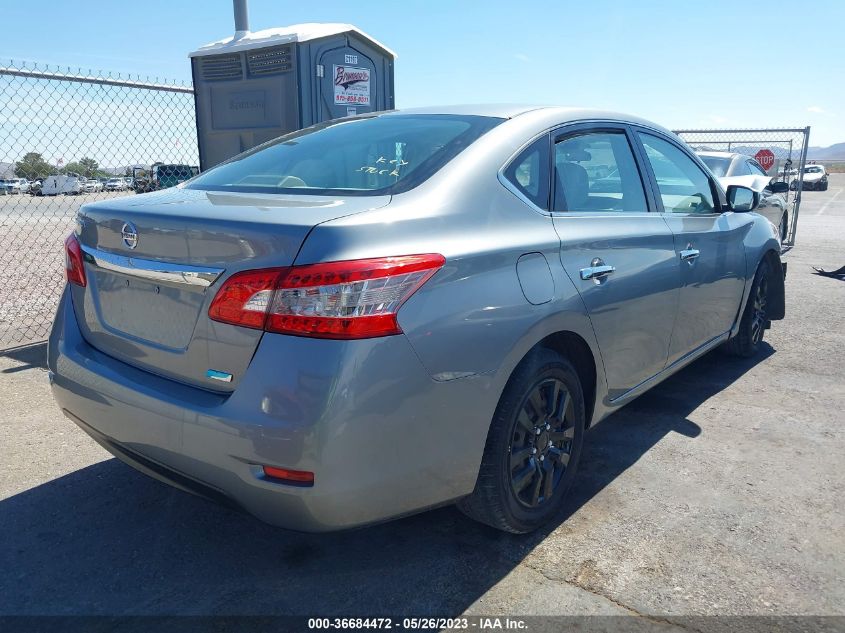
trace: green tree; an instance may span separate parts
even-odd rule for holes
[[[94,178],[98,177],[99,170],[99,166],[97,161],[91,158],[84,157],[78,161],[84,170],[80,173],[87,178]]]
[[[20,178],[26,178],[30,180],[43,179],[56,171],[56,168],[46,161],[39,152],[30,152],[25,154],[21,160],[15,163],[15,175]]]
[[[84,175],[85,168],[80,162],[72,161],[68,163],[60,170],[62,174],[68,174],[70,173],[80,175]]]

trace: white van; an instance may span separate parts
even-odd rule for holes
[[[82,192],[82,186],[79,177],[72,175],[52,175],[45,178],[42,184],[41,195],[79,194]]]

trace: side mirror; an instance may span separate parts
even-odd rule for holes
[[[740,213],[753,211],[759,204],[760,198],[758,193],[747,187],[736,185],[730,185],[727,189],[726,195],[729,209],[734,212]]]
[[[769,184],[768,188],[771,192],[776,194],[785,193],[789,190],[789,186],[787,182],[781,181],[776,181]]]

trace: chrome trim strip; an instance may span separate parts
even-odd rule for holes
[[[194,286],[204,288],[210,286],[223,273],[224,269],[177,264],[124,256],[99,250],[85,246],[81,246],[85,262],[102,269],[155,282]]]

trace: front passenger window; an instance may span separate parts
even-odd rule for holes
[[[717,212],[716,206],[709,177],[689,156],[673,144],[650,134],[638,133],[645,149],[646,154],[655,176],[665,213],[700,213],[705,214]]]

